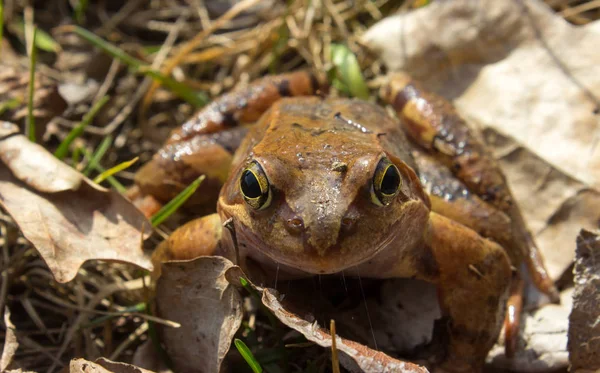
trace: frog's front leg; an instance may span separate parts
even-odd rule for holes
[[[200,175],[206,175],[206,179],[191,199],[186,203],[186,207],[195,207],[197,212],[202,213],[213,211],[218,193],[227,176],[234,152],[247,132],[242,124],[254,122],[278,100],[283,97],[314,95],[322,88],[316,78],[308,72],[300,71],[288,74],[267,77],[257,80],[246,86],[221,96],[201,110],[191,119],[173,132],[167,142],[155,155],[151,161],[144,165],[136,175],[135,182],[137,187],[141,196],[150,195],[164,203],[170,200]]]
[[[437,273],[433,275],[429,273],[417,274],[422,279],[433,282],[437,285],[441,309],[448,319],[447,326],[449,341],[446,358],[441,366],[444,370],[454,372],[477,372],[482,369],[486,356],[498,337],[504,319],[506,303],[511,277],[511,270],[508,258],[504,250],[497,244],[483,238],[473,231],[440,215],[431,212],[430,221],[430,228],[426,238],[437,266]]]
[[[215,254],[219,246],[221,240],[223,227],[219,215],[215,213],[195,219],[185,224],[177,229],[164,241],[160,244],[153,254],[153,261],[155,264],[172,260],[186,260],[193,259],[200,256],[209,256]]]

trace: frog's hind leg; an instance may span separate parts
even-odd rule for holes
[[[165,144],[155,155],[151,161],[147,163],[136,173],[135,178],[136,188],[129,191],[129,195],[140,209],[151,216],[151,210],[145,206],[148,200],[157,200],[155,204],[165,203],[172,199],[199,176],[204,175],[205,179],[194,194],[186,203],[187,209],[193,209],[196,215],[201,215],[214,212],[219,192],[228,175],[234,152],[241,142],[247,132],[247,127],[237,127],[222,131],[201,135],[176,143]]]
[[[450,103],[442,97],[427,92],[405,74],[399,73],[392,77],[389,85],[382,90],[382,96],[387,102],[391,103],[401,120],[402,125],[410,138],[451,170],[453,174],[465,184],[467,188],[483,200],[506,214],[510,219],[514,245],[506,248],[511,252],[511,259],[521,258],[525,260],[533,281],[540,290],[547,294],[554,300],[558,300],[558,293],[546,270],[540,253],[525,225],[522,215],[512,196],[497,162],[488,154],[482,141],[474,130],[469,128]],[[512,264],[518,265],[520,261]]]
[[[143,202],[144,197],[149,195],[164,203],[170,200],[200,175],[205,175],[206,179],[194,195],[185,205],[189,208],[194,208],[197,213],[201,214],[213,211],[218,193],[227,176],[234,152],[247,132],[242,125],[254,122],[278,100],[283,97],[314,95],[325,89],[312,74],[303,71],[288,74],[265,77],[217,98],[179,128],[174,130],[164,146],[135,176],[136,188],[129,194]]]

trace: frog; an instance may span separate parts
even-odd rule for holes
[[[160,247],[160,260],[188,260],[199,256],[222,255],[244,269],[259,268],[261,273],[289,279],[331,274],[381,279],[409,277],[435,284],[449,342],[436,370],[450,372],[481,372],[487,355],[505,324],[507,354],[514,354],[524,272],[539,289],[555,300],[557,293],[500,168],[478,133],[461,117],[449,101],[428,91],[406,73],[392,73],[379,95],[384,105],[359,99],[329,96],[327,84],[307,70],[263,77],[219,97],[170,134],[163,147],[136,174],[132,199],[151,210],[174,197],[198,176],[205,175],[205,180],[188,202],[187,208],[202,216],[179,227]]]

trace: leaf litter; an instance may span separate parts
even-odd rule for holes
[[[289,3],[288,8],[277,6],[257,6],[228,22],[222,22],[204,34],[173,71],[173,77],[213,96],[227,90],[239,82],[243,84],[276,66],[285,71],[307,64],[322,72],[328,69],[327,56],[332,41],[343,41],[356,53],[371,88],[377,87],[382,71],[381,62],[368,56],[360,46],[365,27],[358,19],[379,20],[399,9],[382,0],[356,7],[349,1],[331,2],[319,7],[306,7],[300,1]],[[109,319],[102,327],[80,330],[93,313],[99,310],[124,310],[132,302],[147,301],[146,282],[129,269],[120,265],[84,264],[71,284],[54,284],[22,238],[13,239],[6,235],[3,263],[10,266],[8,304],[14,303],[13,291],[23,285],[29,290],[17,294],[26,297],[34,307],[55,313],[58,317],[42,317],[49,326],[48,333],[61,339],[61,348],[52,350],[56,344],[45,341],[41,347],[46,352],[51,351],[55,360],[49,371],[61,366],[60,361],[76,355],[93,357],[113,351],[127,361],[127,339],[147,341],[139,318],[126,316]],[[183,122],[191,112],[191,107],[162,88],[147,96],[142,110],[135,114],[137,99],[131,100],[132,95],[144,94],[147,87],[137,87],[136,80],[119,66],[66,35],[53,35],[63,48],[57,55],[56,70],[48,69],[44,58],[37,68],[63,81],[75,82],[88,92],[76,101],[59,117],[51,114],[47,126],[42,126],[46,131],[46,146],[53,147],[52,139],[66,136],[65,128],[73,128],[94,100],[109,93],[113,99],[73,145],[74,150],[81,146],[88,151],[101,142],[101,136],[111,132],[115,137],[115,147],[109,151],[103,164],[118,164],[139,155],[142,162],[149,158],[170,125]],[[496,153],[502,162],[519,168],[522,162],[536,162],[547,167],[548,190],[531,203],[552,211],[539,214],[542,228],[535,226],[535,219],[529,218],[528,222],[535,233],[546,231],[548,243],[560,239],[561,252],[554,270],[555,278],[563,278],[573,258],[574,238],[563,232],[574,232],[589,223],[589,216],[594,213],[595,189],[570,173],[565,178],[565,169],[548,163],[542,154],[532,155],[529,145],[502,131],[483,126],[489,142],[497,141],[515,152]],[[102,5],[90,4],[84,14],[88,29],[93,29],[96,14],[110,15],[107,22],[95,30],[99,35],[119,43],[125,51],[150,62],[155,55],[143,50],[144,44],[153,43],[160,45],[166,35],[176,35],[180,44],[207,29],[211,29],[209,18],[216,19],[228,10],[215,10],[210,1],[205,6],[191,5],[197,12],[184,22],[186,27],[175,27],[174,16],[179,6],[167,1],[162,12],[152,4],[149,10],[135,11],[140,2],[116,9],[103,9]],[[344,312],[333,311],[335,316],[340,318],[337,329],[366,344],[370,343],[370,328],[355,321],[365,319],[365,306],[369,307],[375,320],[389,311],[389,320],[395,320],[393,307],[380,307],[376,297],[368,296],[366,302]],[[40,188],[65,189],[58,192],[45,192],[41,194],[73,193],[69,186],[90,191],[98,189],[74,176],[55,185],[52,178],[38,183]],[[244,307],[251,318],[239,332],[246,338],[255,333],[268,339],[269,333],[259,315],[244,303]],[[329,320],[309,311],[282,318],[292,324],[302,325],[308,336],[329,335],[323,331],[308,331],[306,322],[313,326],[315,316],[326,326]],[[594,9],[570,11],[570,7],[554,1],[554,5],[572,22],[582,25],[594,19]],[[277,54],[280,63],[274,65],[271,40],[283,29],[287,30],[288,41]],[[423,340],[428,333],[417,333],[406,341],[399,341],[397,336],[406,331],[398,331],[389,336],[388,345],[397,346]],[[11,174],[11,182],[28,191],[38,194],[28,181],[30,175],[23,174],[20,179]],[[48,24],[48,18],[40,17],[46,11],[65,13],[50,2],[41,9],[35,9],[42,27]],[[320,354],[310,355],[316,366],[327,367],[329,353],[325,348]],[[48,370],[43,356],[32,359],[21,355],[21,361]],[[0,225],[5,232],[14,231],[14,223],[9,216],[0,216]],[[378,342],[386,339],[385,323],[373,325]],[[272,307],[281,307],[281,297],[267,289]],[[513,188],[521,202],[529,192],[529,188]],[[221,273],[200,280],[224,284]],[[62,274],[63,278],[72,277],[80,266],[73,263],[70,274]],[[146,39],[141,41],[132,30],[145,31]],[[210,329],[233,335],[231,330],[222,330],[214,325],[207,325]],[[385,356],[365,347],[366,356]],[[26,163],[30,170],[44,170],[33,162]],[[120,175],[121,180],[130,181],[132,176],[126,172]],[[73,158],[72,165],[81,169],[86,166]],[[409,71],[428,83],[416,68]],[[420,37],[432,37],[437,33],[421,32]],[[451,46],[441,44],[444,52],[453,51]],[[520,158],[512,162],[504,161],[504,156]],[[389,299],[395,288],[389,285],[390,290],[384,298]],[[552,223],[561,229],[554,230],[545,228]],[[92,367],[94,363],[81,361],[83,367]],[[13,8],[6,8],[8,16],[17,11]],[[415,315],[407,314],[406,320],[414,320]],[[407,14],[426,10],[434,4]],[[115,367],[104,367],[108,371],[117,371]],[[26,273],[27,277],[18,277],[17,273]],[[33,263],[23,260],[33,256]],[[225,273],[231,273],[237,267],[232,267]],[[565,257],[562,252],[568,252],[572,257]],[[180,329],[163,328],[172,332]],[[520,168],[521,175],[529,175]],[[421,307],[429,307],[425,300]],[[256,350],[260,343],[250,347]],[[27,328],[21,317],[19,322]],[[181,292],[193,290],[180,288]]]
[[[0,203],[13,218],[25,236],[41,254],[57,281],[64,282],[72,280],[83,263],[88,260],[108,260],[131,263],[148,270],[153,268],[148,254],[144,252],[141,245],[144,237],[148,237],[151,226],[142,213],[117,192],[105,189],[88,180],[80,173],[61,162],[40,146],[29,141],[23,135],[14,133],[15,125],[11,134],[0,141],[0,157],[4,163],[0,171]],[[3,129],[10,126],[7,122],[2,122]]]

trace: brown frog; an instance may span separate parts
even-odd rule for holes
[[[508,305],[516,308],[521,282],[515,268],[525,263],[536,286],[553,297],[557,295],[496,162],[489,156],[480,140],[445,99],[427,93],[404,74],[394,75],[382,92],[383,99],[392,105],[399,118],[393,118],[381,106],[355,99],[325,97],[323,87],[310,73],[300,72],[264,78],[217,99],[174,133],[155,157],[136,176],[139,195],[151,195],[161,201],[167,201],[202,173],[208,177],[189,205],[201,212],[218,197],[217,213],[193,221],[176,230],[161,249],[170,259],[187,259],[203,255],[224,255],[245,267],[253,262],[266,273],[274,273],[275,267],[289,278],[338,273],[376,278],[412,277],[435,283],[446,319],[449,342],[441,369],[454,372],[479,372],[507,313],[507,352],[513,353],[518,310],[505,311],[509,292],[517,299]],[[229,233],[221,228],[226,221],[233,229]],[[239,124],[258,121],[251,128]]]

